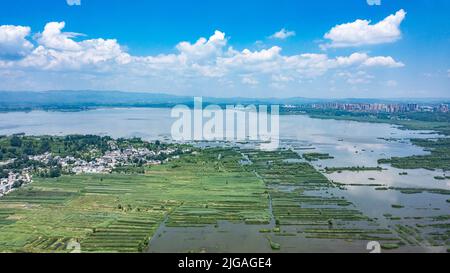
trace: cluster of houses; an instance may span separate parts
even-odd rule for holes
[[[133,164],[139,162],[143,165],[160,165],[164,161],[153,159],[162,154],[169,156],[175,153],[177,150],[172,148],[168,148],[164,150],[153,151],[146,148],[128,148],[122,150],[118,149],[106,152],[104,155],[88,162],[88,161],[69,156],[68,157],[52,156],[52,154],[48,153],[41,155],[30,157],[30,159],[48,164],[50,161],[54,162],[62,167],[64,171],[76,174],[87,174],[110,173],[114,168]],[[167,161],[168,159],[163,160]]]
[[[32,182],[32,177],[28,171],[29,170],[24,170],[20,173],[16,173],[10,172],[8,178],[1,178],[0,181],[0,197],[7,194],[15,189],[15,188],[24,184],[27,184]]]
[[[114,168],[118,167],[125,166],[139,162],[143,165],[161,165],[163,161],[154,159],[156,157],[162,154],[169,156],[177,151],[171,148],[155,152],[146,148],[127,148],[129,149],[108,151],[102,156],[92,161],[88,162],[84,160],[78,159],[72,164],[65,163],[64,161],[60,163],[64,167],[69,165],[71,173],[79,174],[102,173],[110,173]],[[166,162],[168,159],[165,159]]]
[[[174,148],[167,148],[164,150],[157,150],[153,151],[146,148],[132,148],[122,149],[112,146],[113,150],[107,151],[103,156],[96,158],[89,162],[85,160],[69,156],[65,157],[55,156],[48,152],[40,155],[33,156],[29,156],[29,159],[35,161],[43,163],[46,165],[59,165],[65,173],[82,174],[87,174],[110,173],[114,168],[132,165],[138,163],[144,166],[159,165],[169,160],[170,156],[177,159],[179,155],[172,155],[178,151]],[[32,177],[29,169],[25,169],[18,173],[10,173],[8,178],[2,178],[0,182],[0,197],[12,191],[23,184],[27,184],[32,182]],[[190,149],[183,149],[182,153],[190,152]],[[2,165],[6,165],[12,162],[3,162]],[[159,159],[164,158],[164,160]]]

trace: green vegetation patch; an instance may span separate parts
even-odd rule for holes
[[[307,238],[323,239],[364,240],[397,241],[400,240],[394,236],[390,230],[372,228],[378,225],[354,207],[355,206],[343,197],[336,196],[328,191],[337,188],[324,175],[309,164],[304,162],[286,163],[285,159],[292,158],[291,151],[285,150],[269,152],[268,151],[244,151],[245,155],[251,160],[253,164],[245,166],[249,171],[254,172],[263,179],[267,186],[273,215],[275,219],[275,224],[282,229],[296,227],[298,233]],[[270,232],[268,229],[262,232]]]
[[[82,252],[140,252],[146,249],[154,234],[163,221],[169,226],[203,226],[213,224],[223,220],[256,224],[270,222],[269,203],[265,183],[253,173],[246,170],[238,162],[243,158],[239,151],[228,149],[206,149],[192,155],[185,155],[164,165],[147,167],[144,174],[138,174],[66,175],[56,178],[37,178],[33,184],[23,187],[0,199],[0,252],[69,252],[67,242],[74,240],[80,243]]]
[[[328,153],[305,153],[302,155],[305,160],[310,161],[325,160],[330,159],[334,159],[334,157],[329,155]]]
[[[417,169],[422,168],[431,170],[435,170],[437,169],[446,171],[450,170],[450,138],[440,138],[438,139],[411,139],[412,143],[425,149],[431,153],[426,155],[403,157],[395,157],[388,159],[381,159],[377,162],[380,164],[391,164],[393,167],[401,169]],[[444,179],[446,178],[440,177],[434,177],[437,179]]]
[[[370,171],[380,171],[384,170],[380,167],[379,166],[375,167],[356,166],[355,166],[351,167],[326,167],[325,170],[328,173],[340,172],[347,171],[353,172]]]

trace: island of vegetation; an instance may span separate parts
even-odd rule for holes
[[[450,138],[439,138],[437,139],[411,139],[412,143],[418,146],[422,147],[430,153],[427,155],[413,156],[398,158],[400,157],[395,157],[388,159],[382,159],[378,160],[378,164],[390,164],[394,167],[401,169],[417,169],[422,168],[431,170],[435,170],[437,169],[445,171],[450,171]]]
[[[380,171],[384,170],[380,167],[379,166],[375,167],[356,166],[351,166],[353,167],[327,167],[323,170],[325,170],[325,172],[330,173],[338,172],[339,173],[345,171],[357,172],[366,171]],[[371,180],[373,180],[372,178]]]
[[[303,156],[304,159],[310,162],[313,161],[321,160],[334,159],[334,157],[329,155],[328,153],[304,153]]]

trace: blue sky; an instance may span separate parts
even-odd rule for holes
[[[304,1],[234,1],[154,1],[86,0],[70,5],[64,0],[38,1],[16,0],[2,0],[0,4],[0,90],[41,90],[82,89],[160,92],[184,95],[196,95],[264,97],[289,97],[294,96],[331,98],[354,97],[450,97],[450,2],[445,0],[381,0],[381,5],[368,5],[366,0]]]

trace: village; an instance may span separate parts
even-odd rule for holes
[[[9,178],[4,178],[0,179],[0,198],[5,195],[25,184],[28,184],[32,182],[32,177],[28,170],[23,170],[23,171],[19,173],[15,173],[11,172],[8,177]]]
[[[24,185],[32,183],[33,181],[32,177],[34,173],[46,172],[50,168],[58,168],[60,173],[65,174],[77,175],[84,174],[105,174],[113,172],[114,168],[129,166],[144,166],[159,165],[169,161],[171,159],[179,158],[179,153],[188,153],[191,149],[185,149],[181,150],[169,147],[162,150],[151,150],[147,148],[133,148],[119,149],[112,143],[110,143],[111,150],[107,151],[101,156],[88,161],[70,156],[63,157],[47,152],[41,155],[29,156],[28,159],[35,162],[42,163],[45,167],[32,168],[28,167],[21,170],[11,170],[7,178],[0,179],[0,198],[5,195]],[[3,167],[14,162],[14,160],[10,160],[0,163]]]

